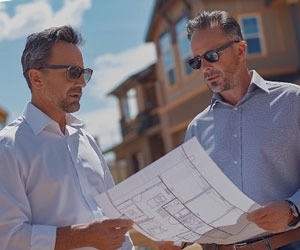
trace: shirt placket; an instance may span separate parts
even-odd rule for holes
[[[241,176],[242,172],[242,159],[241,154],[242,156],[242,125],[241,127],[242,119],[242,107],[240,106],[234,106],[232,109],[231,130],[231,144],[230,142],[231,147],[232,165],[237,173],[238,176]],[[239,183],[240,185],[243,183]]]
[[[72,160],[74,168],[80,188],[82,195],[82,197],[92,213],[93,213],[98,209],[95,205],[95,203],[90,194],[89,187],[90,186],[86,177],[83,166],[82,161],[78,156],[78,153],[75,153],[79,150],[78,141],[77,143],[72,141],[72,135],[66,135],[65,137],[70,156]]]

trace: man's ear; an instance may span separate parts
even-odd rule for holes
[[[30,80],[32,88],[34,88],[39,89],[42,85],[42,75],[40,71],[36,69],[30,69],[28,72],[28,76]]]
[[[246,56],[247,48],[247,43],[244,41],[240,41],[238,44],[239,55],[242,56],[246,57],[244,56]]]

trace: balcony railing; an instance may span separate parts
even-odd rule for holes
[[[123,138],[124,138],[130,135],[140,135],[142,134],[150,128],[160,123],[158,115],[151,115],[149,110],[139,113],[135,119],[130,121],[126,121],[123,117],[120,122],[121,124],[121,129]]]

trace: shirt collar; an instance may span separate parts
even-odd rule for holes
[[[23,116],[28,123],[32,129],[35,135],[37,135],[38,134],[48,126],[57,127],[60,132],[58,124],[43,112],[32,104],[32,103],[28,102],[23,113]],[[66,115],[66,121],[67,125],[68,125],[75,128],[75,127],[80,128],[84,125],[82,121],[73,115],[68,113]]]
[[[250,84],[248,88],[247,94],[248,94],[254,91],[254,90],[258,88],[266,92],[267,93],[269,93],[269,90],[265,80],[254,70],[251,70],[250,73],[252,75]],[[222,97],[217,93],[214,93],[211,100],[210,109],[213,109],[214,105],[215,107],[216,102],[218,102],[222,101]]]
[[[265,80],[254,70],[251,70],[250,72],[252,76],[251,81],[248,92],[250,92],[257,87],[261,89],[267,93],[271,92],[270,91]]]

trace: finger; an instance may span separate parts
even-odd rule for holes
[[[256,221],[261,219],[265,217],[266,213],[264,208],[259,208],[261,209],[258,209],[252,212],[247,215],[247,219],[251,221]]]
[[[132,227],[133,223],[133,221],[129,219],[110,219],[102,221],[102,223],[107,224],[109,227],[114,228],[118,227],[123,228],[121,227],[125,228],[129,228]]]
[[[115,240],[111,242],[111,244],[114,248],[115,246],[115,250],[116,249],[120,248],[125,240],[126,239],[123,240],[119,239],[115,239]]]
[[[128,231],[128,229],[126,228],[124,229],[123,227],[122,229],[118,229],[112,230],[112,234],[114,234],[114,236],[122,237],[126,236],[125,235]]]

